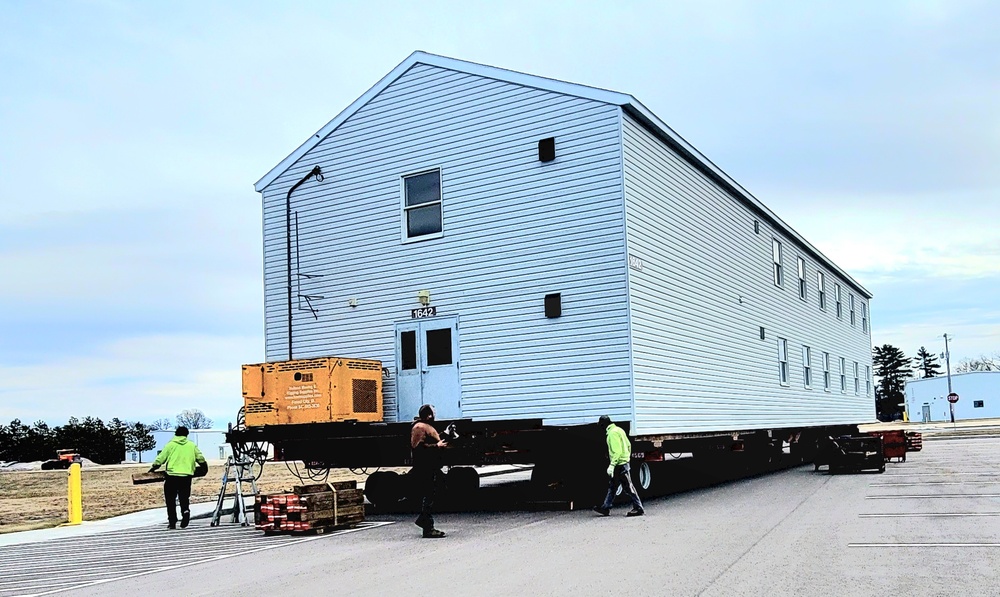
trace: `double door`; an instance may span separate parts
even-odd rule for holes
[[[396,420],[402,422],[413,420],[422,404],[433,404],[439,420],[461,418],[461,389],[459,376],[458,325],[457,317],[437,317],[399,323],[395,325],[396,345],[397,396],[398,411]]]

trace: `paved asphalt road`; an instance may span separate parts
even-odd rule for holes
[[[885,474],[831,475],[804,467],[647,501],[646,517],[625,519],[623,506],[604,519],[588,511],[441,514],[438,525],[450,534],[442,540],[422,540],[409,515],[373,517],[369,520],[397,523],[336,535],[263,545],[263,536],[249,529],[231,529],[229,540],[257,551],[205,562],[222,548],[201,546],[216,529],[195,527],[172,536],[160,551],[164,563],[174,554],[200,554],[201,562],[78,589],[63,594],[112,596],[153,595],[394,595],[420,593],[438,596],[511,595],[676,595],[680,596],[821,595],[1000,595],[1000,441],[997,437],[926,441],[922,452],[909,454],[906,463],[890,463]],[[149,529],[144,549],[155,550],[167,531]],[[9,579],[14,571],[0,567],[0,579]],[[128,553],[109,554],[107,559],[129,558]],[[178,538],[189,537],[187,552]],[[51,557],[72,562],[54,550]]]

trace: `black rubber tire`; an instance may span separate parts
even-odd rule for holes
[[[402,480],[396,472],[390,471],[378,471],[371,474],[366,481],[364,493],[366,498],[376,507],[383,507],[393,505],[399,502],[403,495],[402,486]]]
[[[461,467],[454,467],[450,469],[446,476],[446,486],[448,493],[454,496],[470,496],[479,490],[480,484],[480,479],[479,474],[473,467],[463,466]]]

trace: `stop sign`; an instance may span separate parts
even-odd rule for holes
[[[959,395],[953,392],[948,394],[947,399],[950,403],[957,403],[959,400]]]

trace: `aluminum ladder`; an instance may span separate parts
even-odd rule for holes
[[[232,522],[238,522],[243,526],[250,526],[250,518],[247,511],[246,499],[249,494],[255,500],[258,494],[258,490],[252,468],[252,460],[237,460],[232,456],[228,456],[222,478],[220,491],[218,495],[216,505],[211,521],[211,526],[218,526],[223,515],[224,503],[227,497],[233,497]],[[251,490],[250,494],[244,492],[244,483],[249,483]],[[228,488],[231,483],[235,486],[233,491],[229,493]]]

